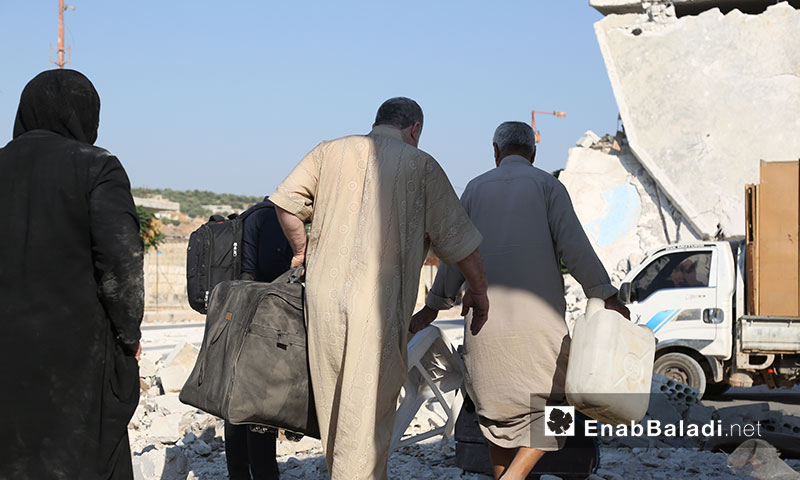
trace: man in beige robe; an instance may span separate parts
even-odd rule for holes
[[[481,429],[489,442],[495,476],[507,480],[524,479],[544,452],[561,449],[564,437],[544,436],[544,405],[560,405],[564,400],[564,386],[570,341],[565,320],[564,284],[559,259],[563,260],[568,270],[581,284],[587,297],[608,299],[605,306],[627,310],[616,298],[617,291],[611,284],[608,274],[595,253],[575,213],[565,187],[552,175],[532,166],[535,156],[534,131],[522,122],[505,122],[496,129],[493,143],[497,167],[471,180],[462,196],[462,204],[484,237],[481,252],[489,285],[489,297],[492,305],[491,318],[479,337],[465,336],[464,355],[467,391],[475,403]],[[414,316],[410,331],[418,331],[436,318],[437,310],[451,308],[464,279],[451,265],[442,264],[426,301],[426,307]]]
[[[422,111],[414,101],[406,98],[392,98],[379,107],[372,133],[323,142],[309,152],[270,197],[295,254],[292,265],[306,265],[306,304],[311,378],[327,465],[332,479],[385,479],[397,401],[407,370],[407,331],[416,300],[420,271],[429,246],[444,260],[458,265],[471,286],[465,297],[465,305],[473,307],[477,322],[471,332],[477,333],[487,318],[486,282],[477,248],[482,239],[461,205],[443,170],[431,156],[416,148],[422,128]],[[311,221],[306,260],[306,238],[303,226]]]

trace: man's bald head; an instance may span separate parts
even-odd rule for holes
[[[503,123],[498,126],[494,134],[493,141],[496,161],[499,165],[500,160],[506,156],[514,154],[523,156],[533,162],[536,148],[535,143],[535,137],[532,127],[525,123],[514,121],[509,121]]]
[[[403,141],[417,148],[422,129],[423,119],[423,115],[421,107],[414,100],[404,97],[395,97],[387,100],[379,107],[373,127],[382,126],[386,126],[400,130],[403,134]]]
[[[388,126],[392,126],[402,130],[412,126],[417,122],[421,125],[423,122],[423,113],[421,108],[414,100],[404,97],[395,97],[387,100],[380,106],[377,112],[374,125],[379,126],[383,125]]]

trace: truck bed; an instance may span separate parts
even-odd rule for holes
[[[800,353],[800,317],[776,316],[743,316],[738,319],[737,326],[737,333],[740,343],[741,351],[745,353],[782,353],[787,354]]]

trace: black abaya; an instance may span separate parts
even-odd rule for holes
[[[23,89],[14,129],[14,139],[0,151],[0,198],[4,227],[0,237],[0,357],[0,420],[4,431],[0,438],[0,479],[129,479],[133,478],[127,427],[139,398],[138,367],[129,346],[139,341],[143,308],[142,243],[138,234],[138,221],[126,173],[118,159],[105,150],[92,145],[97,136],[100,101],[94,87],[84,75],[70,70],[54,70],[41,73]]]

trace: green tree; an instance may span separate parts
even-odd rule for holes
[[[140,236],[144,243],[145,251],[149,251],[150,247],[157,249],[158,245],[162,243],[164,239],[164,235],[161,231],[161,223],[150,210],[140,206],[136,206],[140,227]]]

